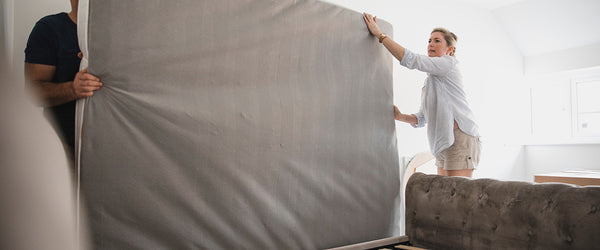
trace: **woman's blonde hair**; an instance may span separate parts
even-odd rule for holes
[[[442,33],[446,41],[448,46],[450,47],[450,46],[454,47],[453,51],[450,54],[450,56],[455,56],[456,49],[456,45],[457,41],[458,40],[456,35],[448,30],[447,29],[438,27],[439,28],[434,28],[432,32],[430,33],[438,32]]]

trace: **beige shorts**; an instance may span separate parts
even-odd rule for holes
[[[439,168],[443,168],[445,170],[451,170],[474,169],[478,166],[481,148],[481,143],[478,137],[471,136],[463,132],[459,129],[454,129],[454,134],[455,140],[454,144],[440,153],[436,159],[435,165]]]

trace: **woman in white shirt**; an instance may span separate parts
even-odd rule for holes
[[[456,35],[443,28],[436,28],[432,31],[427,48],[427,56],[414,53],[406,49],[381,32],[376,22],[376,17],[364,12],[364,20],[371,34],[377,37],[382,44],[399,60],[401,65],[411,69],[415,69],[428,73],[422,91],[420,111],[414,114],[405,114],[400,112],[398,108],[394,105],[394,114],[396,120],[408,123],[415,127],[423,127],[427,123],[427,133],[431,152],[436,158],[436,164],[439,175],[472,177],[473,171],[478,166],[481,145],[479,138],[478,127],[474,120],[473,113],[468,104],[462,84],[462,77],[457,66],[458,62],[454,56],[456,49],[455,45],[457,40]]]

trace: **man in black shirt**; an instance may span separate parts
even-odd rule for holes
[[[103,85],[98,78],[88,73],[86,69],[79,71],[80,59],[80,52],[77,35],[77,18],[78,0],[71,0],[71,12],[46,16],[38,21],[30,34],[25,51],[25,75],[27,79],[27,87],[34,91],[44,109],[44,113],[52,122],[67,149],[67,153],[72,158],[75,140],[75,100],[91,96]]]

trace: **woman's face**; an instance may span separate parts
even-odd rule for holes
[[[447,41],[444,38],[443,33],[439,32],[433,32],[430,37],[427,49],[428,55],[430,57],[441,57],[441,56],[450,54],[454,48],[447,45]]]

